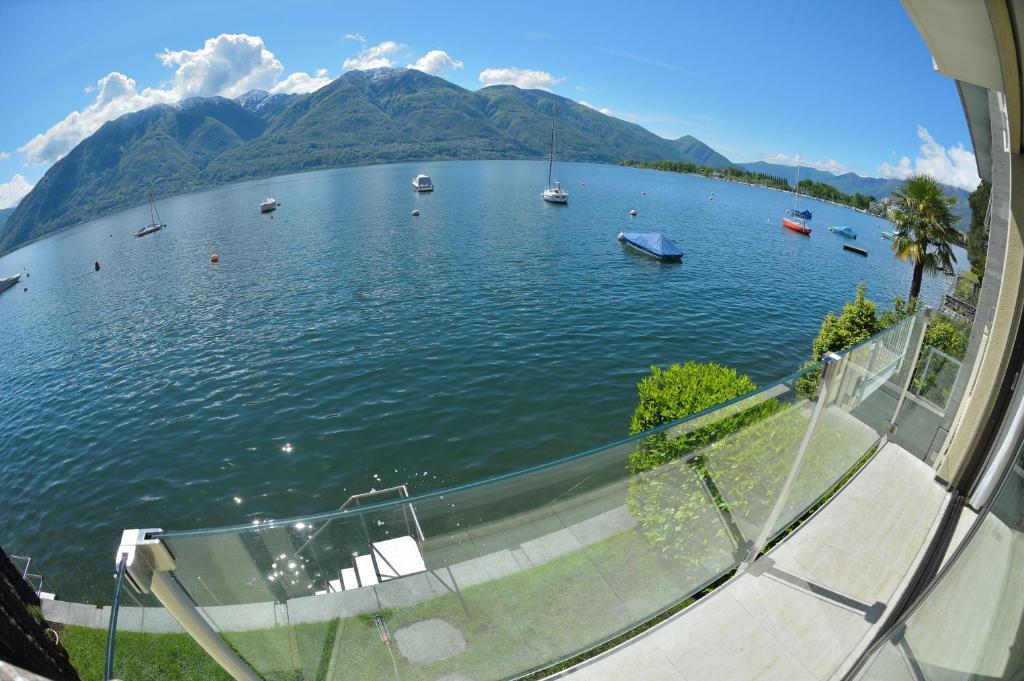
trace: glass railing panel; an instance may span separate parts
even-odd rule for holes
[[[910,388],[911,392],[922,399],[927,401],[940,410],[945,410],[949,400],[962,363],[955,358],[933,347],[926,346],[921,353]]]
[[[882,644],[859,674],[858,678],[878,681],[904,678],[957,680],[990,679],[1020,679],[1024,673],[1024,622],[1021,615],[1024,610],[1024,572],[1020,568],[1024,555],[1024,531],[1019,518],[1024,517],[1024,472],[1017,463],[968,542],[931,591]]]
[[[691,463],[702,483],[717,502],[715,507],[736,546],[737,556],[745,557],[759,537],[783,491],[784,483],[795,463],[800,446],[811,424],[815,405],[814,392],[806,389],[820,372],[820,367],[813,366],[764,391],[740,401],[726,418],[708,428],[708,432],[717,427],[721,434],[713,437],[709,443],[695,452],[696,456]],[[701,438],[701,431],[694,433]]]
[[[345,510],[286,521],[260,521],[241,527],[160,535],[177,562],[173,577],[238,655],[265,678],[313,679],[342,678],[354,669],[367,678],[505,678],[551,664],[617,636],[726,575],[751,555],[751,549],[792,524],[856,467],[887,431],[913,366],[923,327],[923,316],[906,320],[848,352],[825,372],[819,364],[726,404],[635,437],[530,470],[410,499],[402,488],[379,490],[346,502]]]
[[[862,461],[888,431],[913,364],[913,356],[924,327],[924,316],[909,317],[880,334],[842,354],[840,360],[830,367],[824,382],[819,378],[813,387],[816,398],[821,397],[821,409],[783,510],[772,529],[772,534],[778,533],[798,519],[816,504],[824,494],[835,487]],[[809,398],[806,381],[800,391]]]
[[[768,463],[776,456],[792,462],[792,452],[774,423],[807,407],[796,395],[801,373],[758,392],[668,427],[520,474],[411,499],[401,498],[337,513],[213,532],[167,533],[161,537],[176,559],[175,578],[239,655],[265,678],[336,679],[355,669],[365,678],[506,678],[554,663],[621,633],[676,604],[732,570],[749,550],[749,537],[764,509],[744,499],[777,493],[778,470],[789,464]],[[737,519],[728,515],[727,500],[737,506]]]

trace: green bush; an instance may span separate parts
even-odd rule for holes
[[[933,347],[959,360],[964,358],[972,326],[965,321],[953,319],[944,315],[936,315],[930,322],[925,332],[924,345]]]
[[[866,297],[866,288],[862,283],[858,287],[854,302],[846,304],[840,314],[828,313],[823,321],[818,335],[812,343],[812,360],[804,366],[819,362],[827,353],[844,351],[869,339],[873,336],[914,314],[918,307],[916,299],[905,300],[897,296],[893,302],[893,308],[878,314],[876,304]],[[798,394],[802,399],[816,399],[821,372],[819,368],[808,372],[798,383]]]
[[[785,406],[773,399],[755,401],[747,407],[742,400],[722,411],[710,413],[677,429],[671,428],[644,438],[629,456],[628,466],[631,474],[627,506],[636,519],[645,537],[667,557],[691,565],[706,565],[721,556],[730,554],[733,544],[743,544],[743,533],[733,517],[728,501],[714,480],[711,469],[720,469],[727,456],[709,462],[709,453],[719,443],[739,437],[741,431],[779,412]],[[638,383],[639,401],[631,420],[630,431],[635,434],[695,414],[753,391],[757,386],[749,377],[717,364],[688,362],[665,369],[651,367],[651,374]],[[740,477],[749,477],[741,450],[754,457],[764,450],[766,432],[760,437],[740,439],[749,445],[739,448],[729,447],[727,476],[739,470]],[[682,457],[695,452],[700,453],[687,459]]]

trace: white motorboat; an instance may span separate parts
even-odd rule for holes
[[[279,203],[275,198],[269,196],[260,203],[260,212],[265,213],[273,211],[278,207]]]
[[[551,148],[549,158],[549,164],[548,183],[546,189],[541,193],[541,197],[547,202],[561,204],[566,204],[570,195],[562,187],[560,182],[554,179],[553,174],[555,158],[556,140],[556,128],[555,103],[553,100],[552,105],[552,115]]]
[[[434,189],[431,178],[427,175],[421,174],[416,176],[412,182],[412,186],[419,192],[432,192]]]
[[[5,277],[0,278],[0,293],[18,283],[20,280],[20,273],[11,276]]]

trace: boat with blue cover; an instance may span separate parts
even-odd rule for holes
[[[617,240],[644,254],[666,262],[677,262],[681,260],[684,252],[662,232],[650,233],[632,233],[620,232]]]
[[[888,240],[893,240],[897,234],[893,231],[884,231],[880,233],[882,238]]]
[[[851,228],[847,226],[841,226],[831,227],[830,225],[829,230],[841,236],[852,239],[856,239],[857,235],[855,231]]]

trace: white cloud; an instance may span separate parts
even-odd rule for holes
[[[29,183],[23,175],[19,174],[15,174],[9,183],[0,183],[0,209],[10,208],[16,206],[27,193],[32,189],[33,185]]]
[[[884,161],[878,168],[878,173],[887,178],[903,179],[915,173],[927,174],[944,184],[970,191],[974,190],[980,182],[975,155],[959,143],[955,147],[946,148],[938,144],[925,127],[918,125],[917,129],[918,137],[922,142],[919,155],[912,161],[909,157],[903,156],[895,166]]]
[[[332,79],[328,74],[327,69],[320,68],[312,75],[305,72],[299,72],[293,73],[269,90],[270,94],[301,94],[313,92],[321,88],[330,83]]]
[[[362,43],[366,43],[366,38],[359,33],[347,33],[342,36],[342,40],[350,40]]]
[[[0,160],[2,160],[6,159],[10,157],[10,153],[5,151],[0,151]]]
[[[342,67],[343,71],[354,70],[363,70],[387,67],[393,67],[392,57],[405,46],[393,41],[385,41],[377,45],[366,48],[360,51],[356,57],[345,59]]]
[[[155,104],[173,104],[190,96],[213,96],[236,97],[254,88],[277,93],[301,93],[314,91],[331,81],[325,69],[319,69],[313,74],[296,72],[281,80],[284,70],[280,61],[266,47],[261,37],[242,34],[223,34],[207,40],[199,50],[165,50],[155,56],[161,63],[174,70],[173,79],[167,86],[138,90],[135,80],[119,72],[111,72],[85,91],[95,94],[94,100],[80,110],[71,112],[60,121],[18,148],[31,164],[47,164],[55,162],[108,121]]]
[[[804,167],[808,167],[838,175],[850,172],[853,172],[852,168],[834,159],[830,159],[826,161],[815,161],[802,158],[799,154],[790,156],[780,152],[774,155],[762,156],[761,160],[775,164],[793,166],[800,165]]]
[[[207,40],[202,48],[194,51],[184,50],[174,51],[166,50],[156,56],[166,66],[176,68],[172,89],[181,97],[221,95],[227,97],[236,97],[252,89],[271,90],[284,70],[282,64],[265,46],[261,37],[242,34],[223,34]]]
[[[574,85],[574,89],[578,92],[581,92],[585,90],[585,86],[581,84],[576,84],[578,85]]]
[[[479,81],[485,86],[501,84],[511,84],[524,89],[538,89],[549,90],[556,84],[566,80],[562,78],[557,78],[550,73],[543,71],[512,67],[510,68],[488,68],[479,73]]]
[[[18,149],[31,164],[46,164],[55,162],[66,154],[83,139],[94,133],[104,123],[128,113],[161,103],[171,103],[180,99],[175,91],[151,88],[138,92],[134,80],[118,72],[112,72],[98,81],[94,101],[79,111],[74,111],[44,132],[34,137]]]
[[[605,115],[609,116],[614,115],[611,109],[606,108],[602,108],[596,107],[584,100],[580,100],[579,103],[584,106],[595,110]]]
[[[414,63],[407,66],[414,69],[433,75],[438,75],[446,70],[458,70],[462,69],[464,65],[462,61],[453,59],[448,53],[442,50],[435,49],[428,52],[421,57]]]

